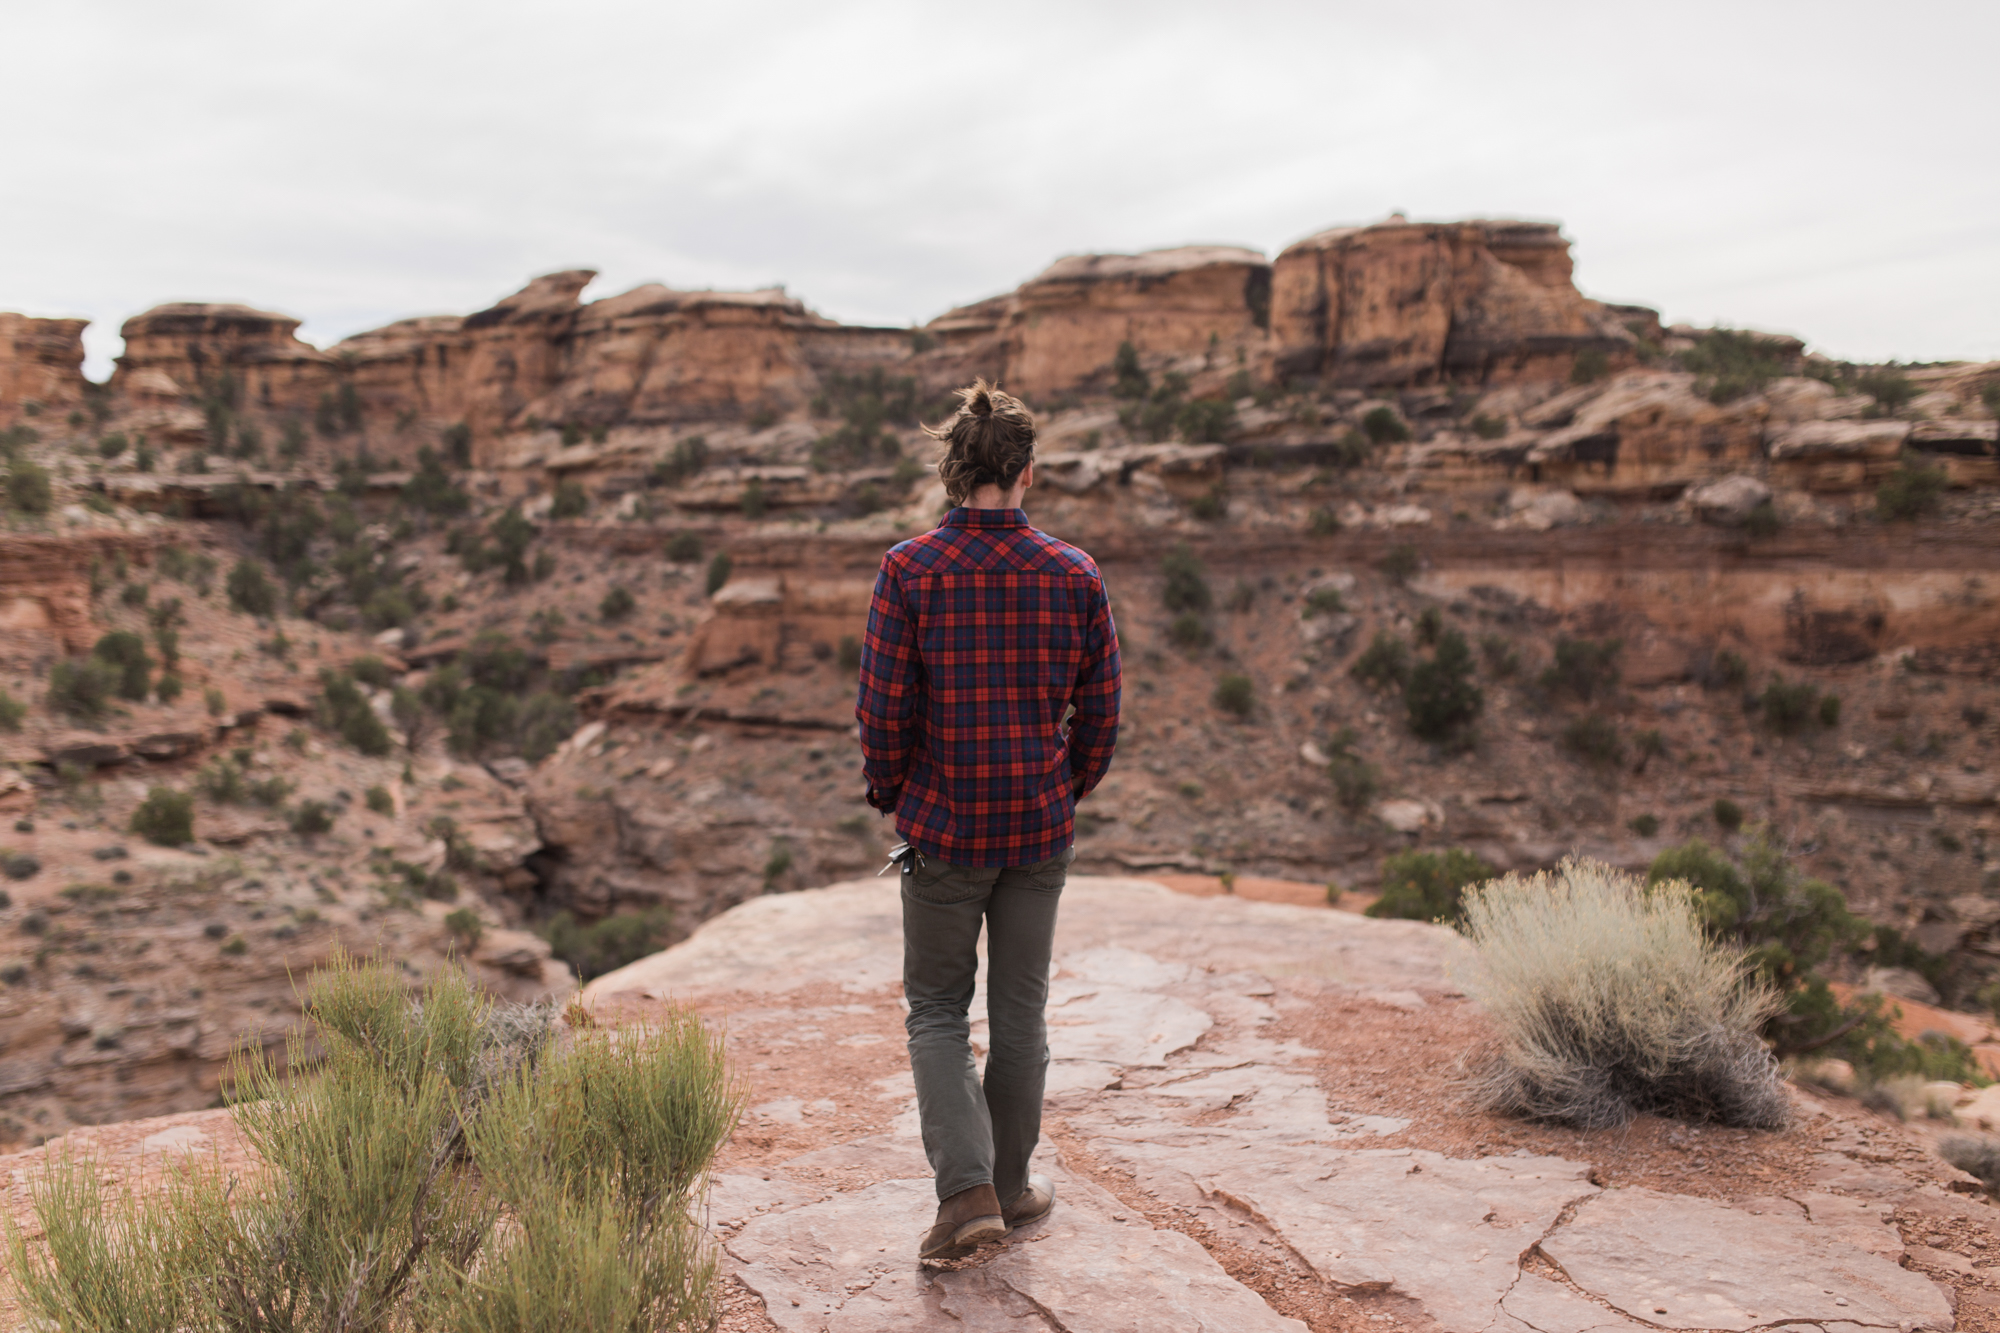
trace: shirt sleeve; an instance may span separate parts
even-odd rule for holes
[[[1069,758],[1077,797],[1090,793],[1110,768],[1118,732],[1122,684],[1122,668],[1117,633],[1101,578],[1095,580],[1085,656],[1070,700],[1075,708],[1070,737]]]
[[[916,744],[916,709],[922,686],[922,663],[916,649],[916,634],[899,584],[885,560],[873,590],[860,662],[856,714],[864,760],[863,772],[869,805],[887,814],[895,810]]]

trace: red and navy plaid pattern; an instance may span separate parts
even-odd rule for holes
[[[1075,801],[1101,781],[1112,760],[1120,708],[1121,670],[1117,637],[1101,575],[1089,555],[1030,527],[1022,510],[959,508],[949,511],[938,529],[893,547],[885,556],[874,590],[860,666],[857,710],[870,805],[895,815],[898,832],[923,854],[963,866],[1019,866],[1050,859],[1073,842]],[[1062,718],[1072,703],[1076,710],[1065,736]]]

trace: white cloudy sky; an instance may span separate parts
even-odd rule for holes
[[[978,7],[902,2],[532,0],[70,0],[1,4],[0,309],[91,316],[92,370],[104,373],[123,318],[167,299],[234,300],[295,313],[319,343],[408,314],[477,310],[539,272],[582,265],[603,271],[593,296],[655,279],[679,286],[785,285],[823,313],[850,320],[905,324],[1016,284],[1061,254],[1224,240],[1275,251],[1321,227],[1383,217],[1528,216],[1565,222],[1587,293],[1659,306],[1669,319],[1786,329],[1841,357],[2000,358],[2000,4],[1684,0],[1674,5],[1436,0],[1425,3],[1016,3]]]

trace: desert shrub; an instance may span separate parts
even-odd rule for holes
[[[161,703],[170,704],[176,701],[183,691],[184,683],[180,676],[172,672],[165,672],[159,678],[155,687],[155,696]]]
[[[495,564],[502,568],[504,581],[511,586],[529,582],[530,572],[526,559],[528,548],[539,530],[515,507],[510,507],[488,525],[487,534],[495,544],[489,556],[482,543],[474,539],[464,554],[467,567],[475,572]]]
[[[1445,627],[1442,611],[1436,605],[1425,607],[1419,615],[1415,625],[1414,636],[1419,645],[1427,647],[1434,647]]]
[[[711,597],[727,584],[734,564],[726,551],[718,551],[710,561],[707,570],[705,582],[705,591]]]
[[[6,483],[7,502],[25,514],[46,514],[53,505],[53,491],[49,471],[36,464],[23,459],[12,464]]]
[[[1820,698],[1817,712],[1820,723],[1823,727],[1832,728],[1838,726],[1842,715],[1842,701],[1839,695],[1827,694]]]
[[[1759,699],[1765,723],[1781,735],[1795,735],[1814,719],[1818,696],[1818,689],[1807,681],[1787,682],[1774,673]]]
[[[370,654],[356,657],[348,665],[348,673],[357,681],[377,690],[389,688],[395,679],[395,674],[391,667],[379,657]]]
[[[1979,1179],[1990,1192],[2000,1192],[2000,1139],[1982,1135],[1947,1135],[1938,1140],[1937,1149],[1941,1158],[1954,1167]]]
[[[277,587],[266,577],[261,565],[251,560],[239,560],[233,567],[225,582],[225,590],[231,605],[242,613],[258,617],[268,617],[276,613],[280,601]]]
[[[471,497],[456,484],[444,464],[444,460],[428,446],[419,450],[416,467],[402,489],[401,497],[404,504],[426,513],[441,517],[454,517],[464,514],[471,506]]]
[[[219,756],[203,765],[195,774],[194,786],[204,797],[219,803],[239,803],[246,799],[247,791],[243,766],[230,756]]]
[[[1698,682],[1706,689],[1740,689],[1748,682],[1749,664],[1741,654],[1725,649],[1714,652],[1697,674]]]
[[[317,800],[306,800],[299,803],[292,813],[288,824],[294,834],[310,837],[330,832],[334,826],[334,811],[327,803]]]
[[[386,817],[393,816],[395,809],[395,805],[392,795],[387,788],[378,784],[370,786],[366,791],[364,800],[366,808],[373,813]]]
[[[191,794],[156,784],[131,816],[128,827],[130,832],[160,846],[177,847],[193,841],[194,802]]]
[[[92,658],[111,667],[116,674],[115,691],[124,699],[143,702],[150,691],[151,660],[146,651],[144,641],[138,634],[128,631],[112,631],[99,638],[92,650]]]
[[[1350,667],[1350,673],[1356,680],[1376,688],[1401,687],[1410,679],[1411,657],[1407,643],[1399,636],[1388,630],[1379,630],[1365,649]]]
[[[85,721],[99,719],[109,708],[120,684],[120,673],[116,667],[93,656],[77,660],[59,661],[51,666],[47,680],[46,704],[52,710]]]
[[[1490,674],[1499,679],[1511,678],[1519,672],[1521,661],[1519,652],[1511,639],[1499,634],[1483,635],[1480,641],[1481,654]]]
[[[837,665],[842,672],[848,674],[858,673],[862,654],[862,644],[859,636],[845,635],[839,639],[835,655]]]
[[[1635,772],[1643,773],[1652,759],[1663,757],[1667,754],[1666,743],[1662,734],[1658,729],[1646,729],[1638,732],[1633,736],[1634,747],[1639,755],[1639,762],[1636,767]]]
[[[1717,825],[1725,831],[1733,832],[1741,828],[1744,818],[1744,813],[1738,803],[1727,797],[1717,797],[1711,805],[1711,813]]]
[[[1473,431],[1480,439],[1493,440],[1504,437],[1508,432],[1508,426],[1504,417],[1478,413],[1473,417],[1470,424]]]
[[[668,560],[676,564],[691,564],[699,561],[703,552],[703,544],[699,534],[684,531],[676,534],[666,542],[663,553]]]
[[[762,519],[769,509],[769,495],[761,478],[752,477],[739,495],[739,507],[744,517],[753,521]]]
[[[1403,584],[1418,573],[1421,567],[1421,559],[1415,547],[1407,543],[1399,543],[1391,547],[1377,563],[1377,568],[1394,583]]]
[[[213,717],[220,717],[226,710],[227,706],[226,697],[219,688],[211,686],[204,689],[204,705],[208,713]]]
[[[447,931],[467,950],[475,949],[484,935],[484,925],[476,911],[468,907],[457,909],[445,916],[442,923]]]
[[[1657,834],[1661,826],[1661,822],[1657,816],[1651,813],[1643,813],[1628,821],[1628,828],[1639,837],[1650,838]]]
[[[1916,396],[1916,389],[1912,381],[1895,366],[1885,366],[1868,371],[1857,378],[1854,387],[1876,400],[1875,407],[1880,414],[1892,414],[1902,409]]]
[[[1719,405],[1761,390],[1769,381],[1787,375],[1789,367],[1780,347],[1768,338],[1751,332],[1717,327],[1698,335],[1694,346],[1680,355],[1681,368],[1697,375],[1697,391]]]
[[[1325,506],[1319,506],[1310,511],[1307,522],[1307,533],[1313,536],[1330,536],[1339,532],[1342,526],[1338,516],[1334,510]]]
[[[1767,500],[1753,507],[1745,516],[1744,529],[1747,535],[1756,539],[1767,539],[1777,535],[1784,525],[1772,501]]]
[[[1207,647],[1213,642],[1213,634],[1204,618],[1195,611],[1182,612],[1171,623],[1168,630],[1168,638],[1175,646],[1188,650],[1195,650]]]
[[[1247,675],[1236,673],[1226,673],[1219,679],[1211,700],[1217,707],[1239,718],[1247,718],[1255,707],[1254,684]]]
[[[1222,483],[1218,483],[1189,503],[1189,512],[1192,517],[1205,522],[1217,521],[1225,516],[1227,511],[1227,499],[1226,490]]]
[[[1320,615],[1331,615],[1341,613],[1346,609],[1343,596],[1338,588],[1327,586],[1314,589],[1304,596],[1301,611],[1301,619],[1310,619]]]
[[[1578,385],[1590,384],[1602,379],[1609,373],[1609,359],[1606,350],[1596,347],[1587,347],[1576,353],[1570,376],[1570,383]]]
[[[17,700],[4,688],[0,688],[0,731],[16,732],[20,730],[27,711],[27,704]]]
[[[1374,799],[1380,788],[1379,772],[1376,766],[1351,753],[1337,753],[1328,762],[1328,776],[1334,788],[1337,802],[1351,813],[1361,811]]]
[[[1462,735],[1483,709],[1483,692],[1472,683],[1473,657],[1464,635],[1455,629],[1440,634],[1434,654],[1412,665],[1402,693],[1411,731],[1420,738],[1431,741],[1445,741]]]
[[[663,907],[641,912],[615,914],[585,925],[567,912],[557,912],[539,932],[549,941],[553,955],[574,968],[580,982],[586,982],[666,947],[672,917]]]
[[[518,746],[522,757],[533,763],[543,760],[576,730],[579,720],[575,705],[567,698],[552,691],[542,690],[528,695],[522,704],[518,726]]]
[[[1394,409],[1382,404],[1372,409],[1362,417],[1361,428],[1370,442],[1377,445],[1407,441],[1412,438],[1411,430]]]
[[[1184,440],[1195,443],[1210,443],[1224,441],[1235,422],[1235,409],[1232,402],[1222,399],[1194,399],[1181,406],[1176,418],[1176,426]]]
[[[30,879],[41,871],[41,862],[32,854],[22,852],[6,851],[0,853],[0,873],[10,880],[19,881]],[[0,911],[11,905],[11,898],[0,890]]]
[[[636,600],[630,591],[622,586],[613,586],[601,600],[598,608],[601,619],[608,622],[623,620],[631,615],[636,608]]]
[[[1498,871],[1474,854],[1458,847],[1439,853],[1410,850],[1392,855],[1383,861],[1382,896],[1365,913],[1372,917],[1454,922],[1461,916],[1463,891],[1469,886],[1492,878]]]
[[[347,744],[364,755],[381,756],[390,752],[391,741],[386,727],[350,676],[331,669],[323,669],[321,673],[322,692],[318,710],[321,722],[339,735]]]
[[[1936,510],[1949,482],[1948,473],[1941,467],[1924,466],[1906,458],[1895,473],[1881,483],[1876,492],[1876,508],[1878,516],[1887,521],[1913,521]]]
[[[1161,597],[1163,604],[1168,611],[1204,613],[1211,609],[1213,598],[1202,563],[1186,545],[1177,545],[1162,560],[1164,580]]]
[[[234,1117],[273,1186],[245,1191],[224,1168],[192,1165],[143,1202],[132,1192],[103,1197],[94,1160],[63,1156],[32,1187],[47,1245],[33,1248],[14,1230],[8,1242],[21,1297],[36,1316],[60,1327],[121,1330],[246,1327],[381,1329],[451,1327],[477,1333],[567,1326],[627,1330],[706,1328],[714,1322],[717,1270],[691,1213],[712,1159],[741,1105],[718,1043],[693,1016],[675,1011],[662,1023],[552,1042],[549,1009],[487,1005],[458,968],[440,968],[414,998],[393,966],[339,959],[311,985],[307,1007],[324,1059],[299,1034],[285,1052],[290,1078],[258,1047],[233,1066]]]
[[[1585,702],[1615,690],[1621,675],[1617,659],[1624,645],[1621,638],[1598,640],[1561,636],[1556,640],[1552,664],[1542,673],[1541,682],[1543,688],[1552,692],[1564,692]]]
[[[582,517],[588,510],[588,496],[583,486],[574,480],[565,479],[557,483],[553,496],[550,511],[551,519],[559,521]]]
[[[1758,1036],[1761,1026],[1783,1007],[1775,990],[1758,980],[1742,954],[1713,939],[1703,927],[1690,889],[1679,883],[1645,886],[1637,878],[1599,863],[1571,859],[1552,872],[1504,877],[1465,895],[1465,929],[1476,951],[1462,981],[1501,1029],[1499,1048],[1479,1081],[1481,1100],[1494,1111],[1591,1129],[1621,1126],[1643,1113],[1774,1129],[1787,1122],[1788,1104],[1777,1067]]]
[[[1564,727],[1559,738],[1563,749],[1586,763],[1599,767],[1609,767],[1622,759],[1623,747],[1614,722],[1601,713],[1591,712],[1574,717]]]

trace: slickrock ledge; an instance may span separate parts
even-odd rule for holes
[[[907,1069],[893,1061],[901,1015],[897,883],[889,877],[752,900],[708,922],[683,944],[596,980],[583,995],[607,1020],[670,997],[722,1015],[754,1101],[738,1139],[768,1146],[818,1126],[824,1146],[751,1166],[725,1153],[709,1214],[737,1295],[723,1328],[808,1333],[881,1333],[886,1330],[1251,1330],[1413,1327],[1449,1333],[1578,1333],[1646,1328],[1954,1329],[1953,1303],[1939,1283],[1906,1267],[1897,1209],[1954,1216],[1987,1210],[1916,1177],[1827,1152],[1819,1191],[1725,1202],[1642,1188],[1606,1188],[1593,1162],[1531,1151],[1465,1157],[1397,1143],[1412,1120],[1342,1109],[1325,1085],[1324,1052],[1279,1035],[1282,1014],[1335,1000],[1362,1000],[1414,1026],[1459,998],[1446,969],[1463,943],[1440,927],[1268,903],[1182,897],[1148,881],[1075,876],[1066,891],[1052,983],[1049,1126],[1040,1162],[1058,1181],[1058,1211],[993,1250],[940,1269],[918,1264],[913,1247],[933,1202]],[[786,1049],[822,1063],[872,1049],[886,1070],[868,1094],[898,1106],[887,1133],[842,1133],[840,1105],[804,1083],[762,1082],[744,1055]],[[1448,1120],[1466,1109],[1443,1101],[1424,1114]]]

